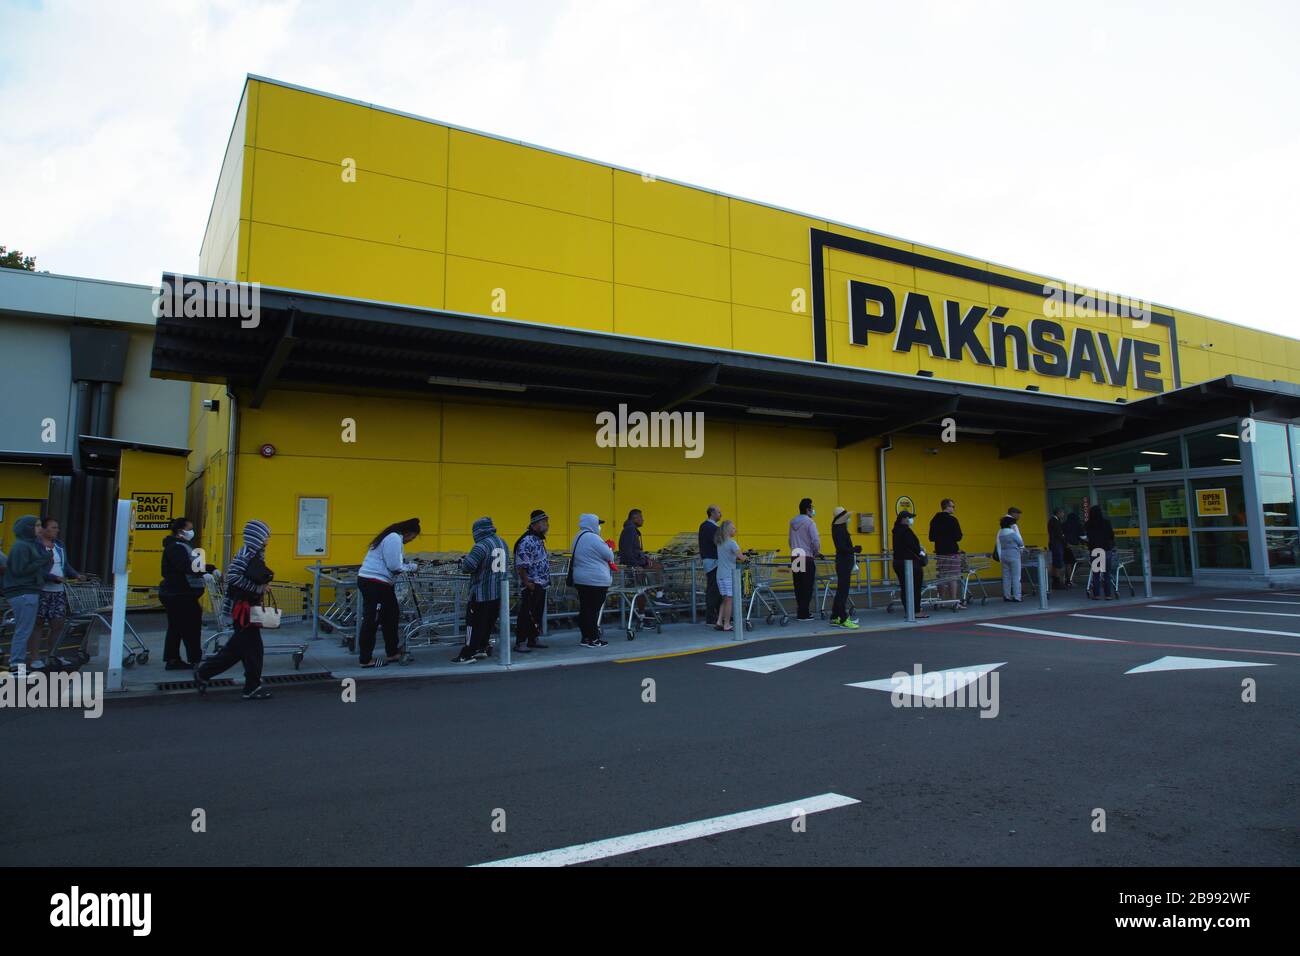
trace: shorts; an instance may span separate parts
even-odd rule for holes
[[[41,591],[40,593],[36,619],[38,624],[45,624],[55,620],[60,620],[67,617],[67,601],[65,592],[61,589],[57,591]]]
[[[716,578],[719,594],[724,597],[734,597],[734,580],[730,572],[726,573],[719,569]]]

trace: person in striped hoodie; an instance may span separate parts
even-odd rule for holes
[[[264,648],[259,625],[251,622],[252,609],[260,605],[274,573],[265,564],[265,552],[271,529],[263,522],[255,519],[246,523],[243,532],[243,545],[235,555],[225,574],[226,592],[219,614],[231,620],[234,633],[217,655],[200,663],[194,670],[195,682],[202,693],[213,678],[242,660],[245,676],[243,700],[261,700],[271,698],[271,693],[262,684]]]
[[[473,522],[472,531],[475,542],[471,550],[460,560],[460,569],[471,576],[469,595],[469,623],[465,645],[452,662],[467,663],[486,658],[490,635],[499,615],[501,600],[501,585],[508,571],[508,551],[505,543],[497,534],[491,517],[482,517]]]

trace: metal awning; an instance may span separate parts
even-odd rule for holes
[[[935,435],[944,416],[956,417],[960,434],[986,435],[997,441],[1004,455],[1043,450],[1092,437],[1109,439],[1132,424],[1159,418],[1168,410],[1151,403],[1184,395],[1185,389],[1126,404],[963,383],[498,318],[258,286],[256,323],[247,328],[233,309],[220,309],[221,315],[159,317],[152,359],[153,377],[226,384],[251,407],[259,407],[272,389],[394,393],[413,397],[519,399],[538,406],[614,409],[621,403],[643,411],[700,411],[721,420],[796,424],[834,430],[839,447],[902,431]],[[215,283],[251,298],[251,286],[167,274],[162,279],[163,292],[174,304],[186,282]]]
[[[0,450],[0,465],[38,466],[48,475],[52,476],[61,475],[71,475],[73,471],[73,459],[70,454],[58,453],[45,453],[27,452],[12,450]]]
[[[88,475],[117,476],[122,453],[124,449],[179,456],[188,456],[190,449],[172,446],[161,446],[100,436],[80,435],[78,439],[79,458],[83,469]]]

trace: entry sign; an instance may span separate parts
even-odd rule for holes
[[[1196,489],[1197,516],[1224,516],[1228,515],[1226,488]]]
[[[1162,519],[1177,519],[1186,517],[1186,510],[1185,501],[1180,498],[1168,498],[1160,500],[1160,510]]]
[[[899,497],[896,502],[895,509],[896,515],[900,514],[905,510],[913,514],[916,514],[914,503],[910,497],[905,495]]]

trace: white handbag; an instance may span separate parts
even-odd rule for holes
[[[280,627],[282,613],[275,605],[273,594],[268,590],[264,595],[263,601],[271,600],[271,606],[260,605],[252,607],[250,611],[250,625],[259,626],[265,629],[271,629]]]

